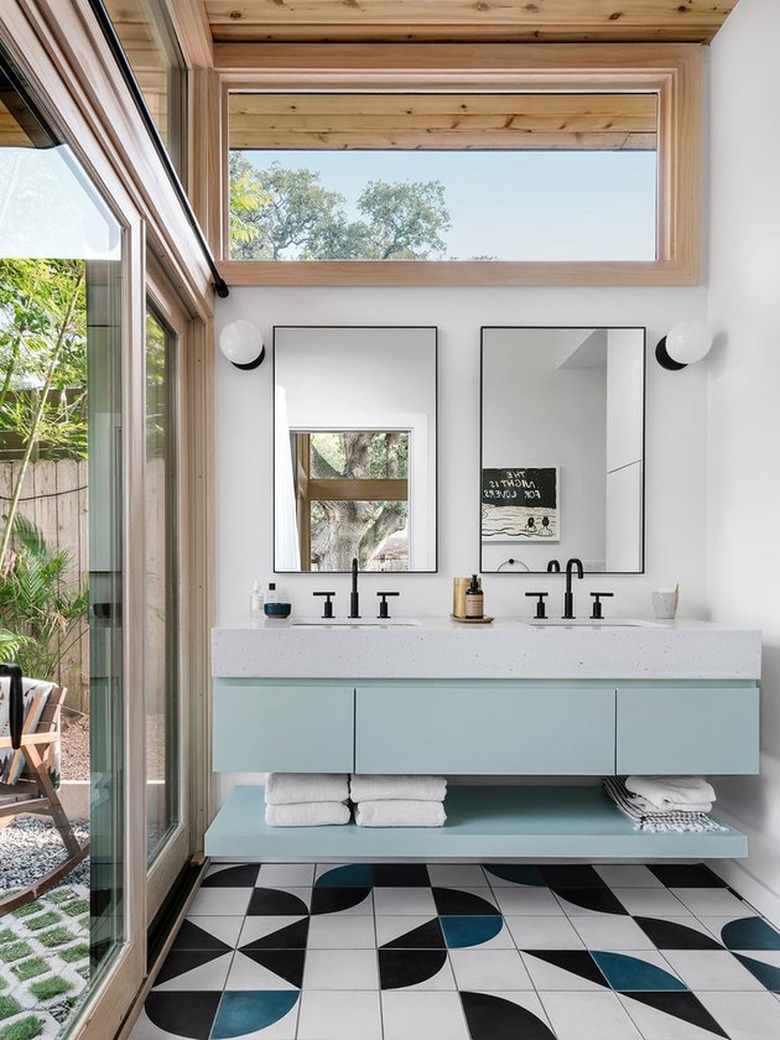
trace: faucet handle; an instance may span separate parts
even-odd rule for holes
[[[615,594],[611,592],[591,592],[590,594],[594,601],[592,607],[591,619],[599,620],[603,619],[603,615],[601,599],[607,597],[611,598]]]
[[[377,592],[377,597],[382,598],[380,600],[378,618],[386,619],[390,617],[388,608],[387,597],[397,597],[401,594],[397,591],[391,591],[389,592]]]
[[[545,619],[547,618],[544,599],[548,596],[548,592],[526,592],[525,597],[537,597],[536,611],[534,615],[535,619]]]
[[[325,602],[323,606],[323,611],[322,618],[333,618],[333,609],[332,598],[336,593],[333,591],[316,591],[312,594],[316,597],[325,597]]]

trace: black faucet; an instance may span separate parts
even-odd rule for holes
[[[350,609],[349,618],[360,618],[359,607],[358,580],[358,560],[355,556],[352,560],[352,587],[350,597]]]
[[[572,572],[576,567],[578,579],[584,578],[583,564],[579,558],[570,558],[567,562],[565,570],[566,576],[566,587],[564,597],[564,608],[562,616],[565,619],[572,619],[575,617],[574,612],[574,596],[572,590]]]
[[[547,572],[560,572],[561,569],[559,561],[556,559],[551,559],[548,563],[546,568]]]

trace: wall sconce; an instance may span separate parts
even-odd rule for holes
[[[656,359],[661,367],[673,371],[680,370],[691,364],[702,360],[712,347],[712,338],[705,323],[698,320],[682,321],[671,328],[668,334],[658,342],[655,353]]]
[[[261,334],[251,322],[244,320],[236,320],[226,325],[222,330],[219,337],[219,343],[220,349],[224,356],[237,368],[248,371],[256,368],[261,364],[265,356],[265,349]]]

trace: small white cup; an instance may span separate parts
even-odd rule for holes
[[[652,595],[654,614],[657,619],[674,619],[676,613],[677,603],[677,588],[660,588],[653,591]]]

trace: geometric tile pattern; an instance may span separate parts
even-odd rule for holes
[[[211,865],[154,984],[130,1040],[616,1040],[760,1040],[780,1037],[780,933],[704,865],[316,864]]]

